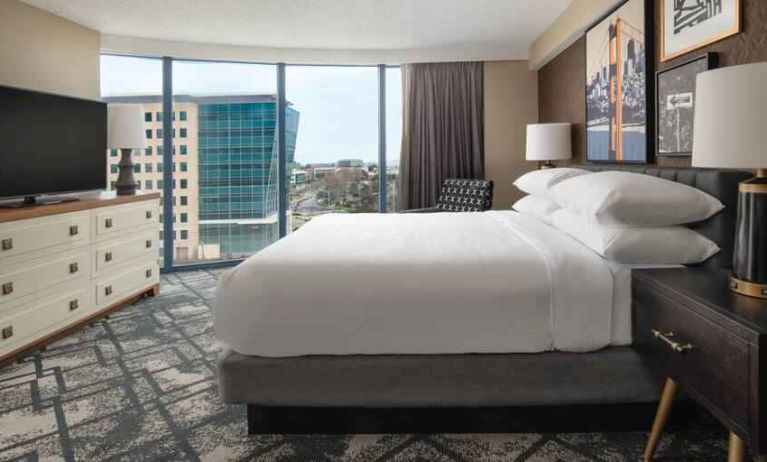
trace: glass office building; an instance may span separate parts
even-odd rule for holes
[[[199,235],[201,260],[243,258],[252,254],[276,241],[279,237],[278,214],[278,155],[276,122],[277,102],[273,95],[233,95],[229,96],[192,97],[198,108],[199,194]],[[288,106],[286,117],[286,150],[288,163],[293,161],[299,120],[299,113]]]

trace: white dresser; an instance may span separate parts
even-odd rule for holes
[[[67,331],[92,321],[143,295],[155,295],[159,289],[158,251],[160,230],[158,193],[125,196],[103,193],[84,197],[79,201],[47,206],[19,209],[0,209],[0,363],[27,351],[44,345]]]

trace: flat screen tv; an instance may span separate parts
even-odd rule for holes
[[[28,203],[35,203],[35,197],[44,194],[106,189],[107,104],[100,102],[0,86],[0,199],[23,198]]]

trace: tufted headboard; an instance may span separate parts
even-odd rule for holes
[[[651,175],[695,187],[718,199],[724,204],[725,208],[707,220],[689,226],[718,244],[721,249],[719,253],[705,263],[726,268],[732,268],[733,245],[737,212],[738,184],[752,176],[749,172],[726,170],[705,169],[678,167],[662,167],[651,165],[580,164],[576,164],[571,167],[594,171],[626,171]]]

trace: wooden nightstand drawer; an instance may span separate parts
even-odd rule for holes
[[[634,302],[634,342],[636,347],[682,387],[691,391],[716,415],[743,429],[749,427],[749,355],[748,342],[736,336],[714,322],[649,287],[635,281]]]

